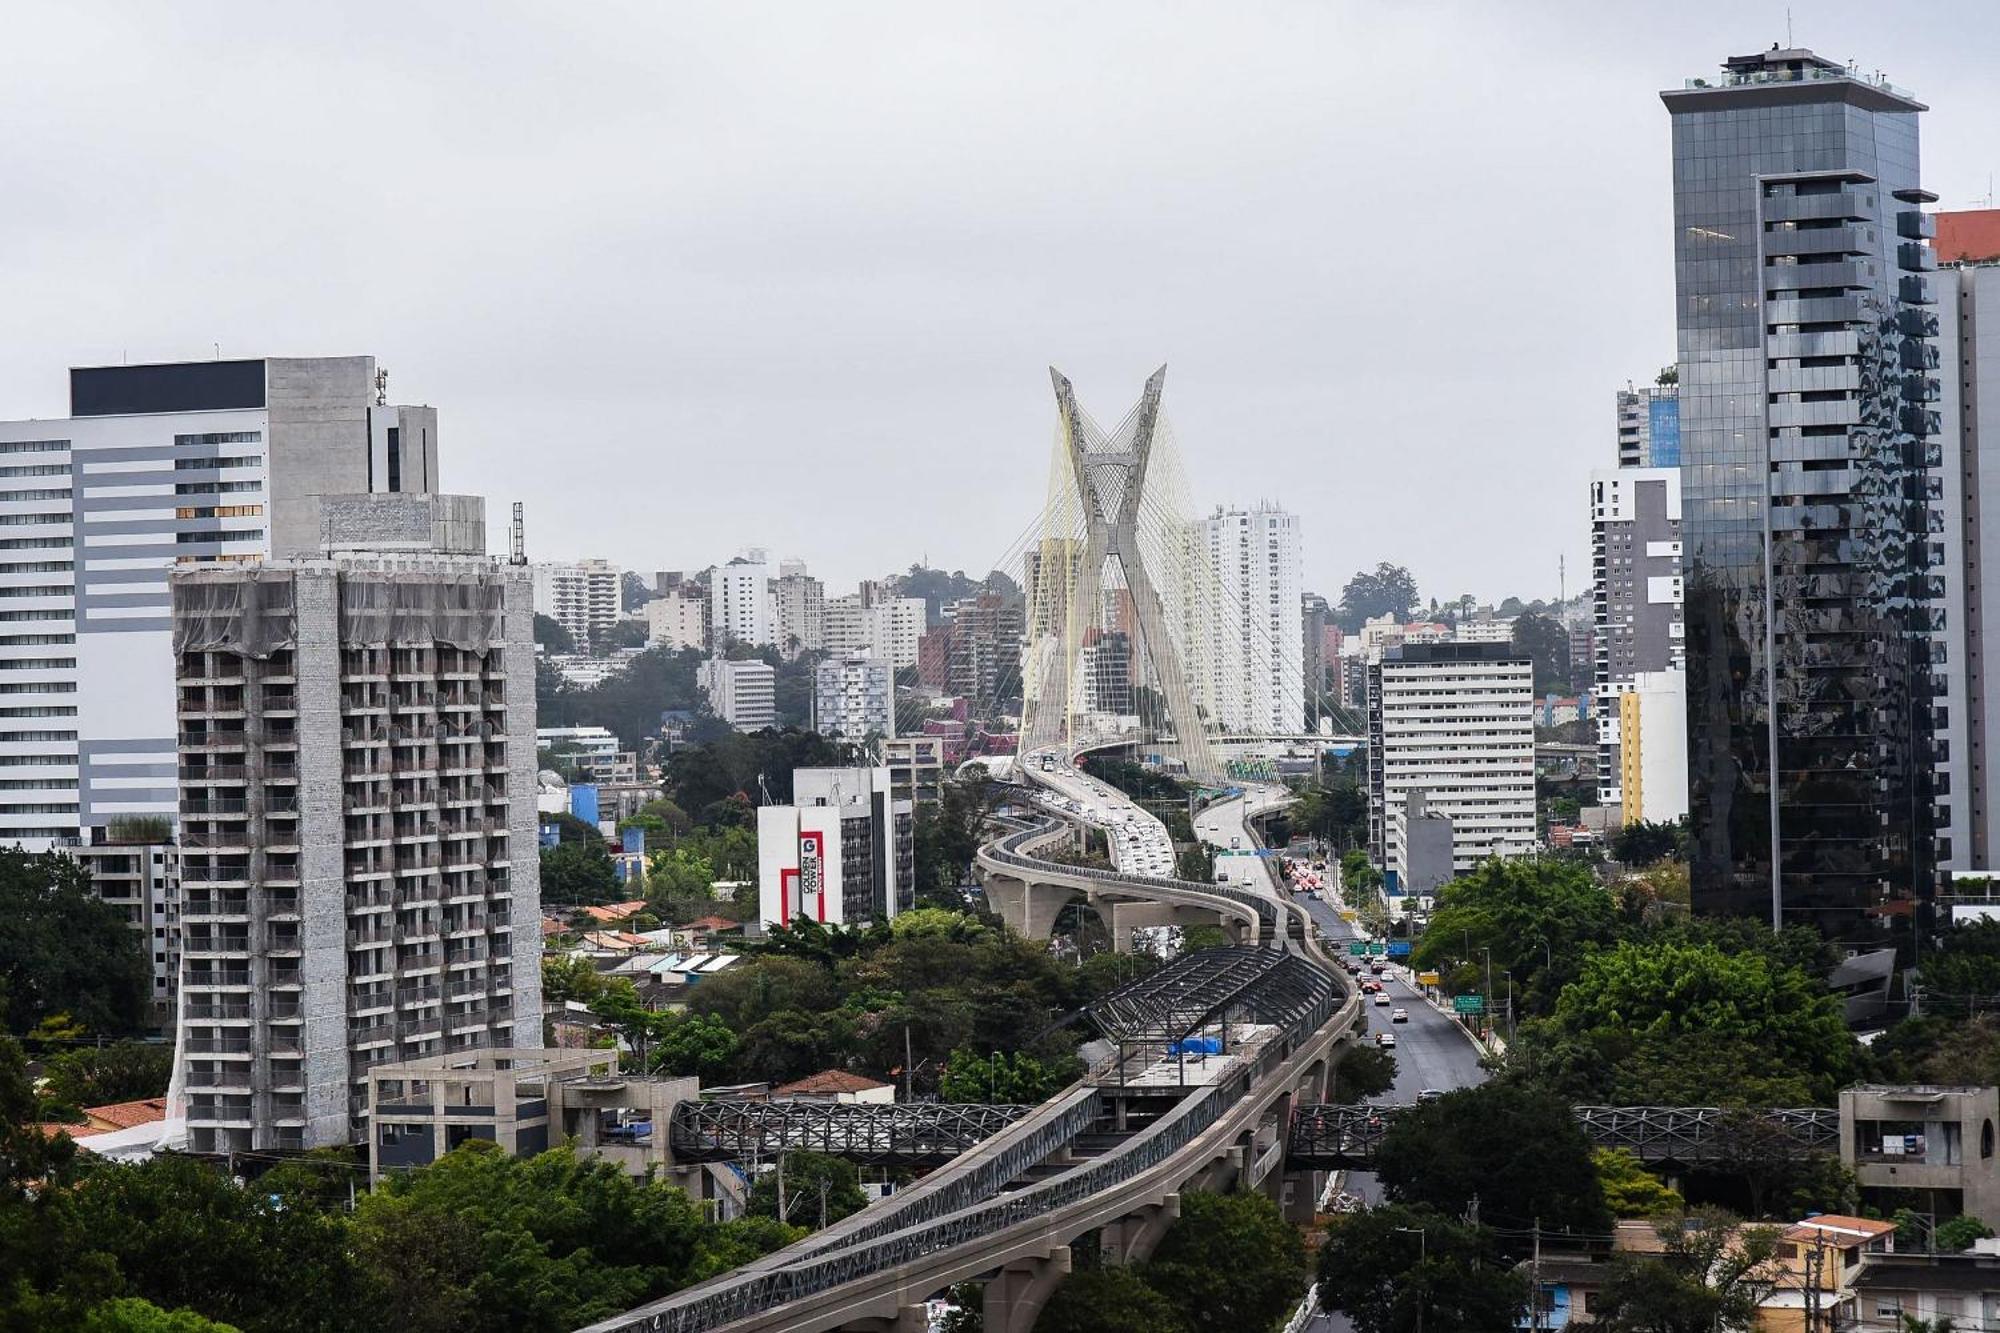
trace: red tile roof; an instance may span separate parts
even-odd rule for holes
[[[719,931],[737,928],[742,923],[716,915],[709,915],[688,923],[687,929],[698,930]]]
[[[608,924],[626,920],[644,910],[646,903],[643,899],[598,906],[587,906],[582,909],[583,913],[596,921]]]
[[[85,1108],[84,1113],[94,1128],[105,1129],[127,1129],[138,1125],[163,1121],[167,1114],[167,1104],[165,1098],[149,1098],[102,1106]]]
[[[894,1086],[888,1083],[837,1069],[827,1069],[793,1082],[772,1089],[772,1096],[792,1095],[852,1093]]]
[[[1935,214],[1936,232],[1934,247],[1938,261],[1943,263],[2000,259],[2000,209],[1942,211]]]

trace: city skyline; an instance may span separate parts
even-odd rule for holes
[[[965,21],[880,10],[734,31],[711,11],[600,11],[552,33],[522,10],[467,32],[442,8],[343,15],[331,44],[278,16],[222,79],[209,24],[172,25],[137,10],[27,16],[39,64],[0,98],[48,130],[0,149],[31,207],[5,221],[21,315],[0,371],[9,416],[58,415],[65,365],[202,356],[377,353],[397,400],[449,407],[456,441],[441,485],[527,501],[531,557],[602,556],[634,569],[697,567],[749,540],[797,551],[839,586],[923,559],[978,575],[1005,550],[1038,488],[1049,429],[1039,378],[1051,360],[1072,368],[1082,395],[1109,394],[1164,359],[1176,365],[1175,417],[1198,504],[1282,501],[1310,530],[1305,584],[1333,596],[1351,572],[1385,558],[1410,565],[1426,597],[1553,596],[1558,555],[1583,569],[1589,541],[1558,478],[1601,462],[1608,385],[1644,381],[1673,355],[1665,135],[1654,94],[1785,36],[1784,6],[1770,3],[1694,17],[1639,15],[1601,32],[1574,6],[1401,15],[1283,11],[1149,29],[1108,11],[1064,19],[1075,40],[1044,50],[1050,20],[1029,10]],[[1994,23],[1970,5],[1916,33],[1866,8],[1839,6],[1797,19],[1794,41],[1884,71],[1927,101],[1926,179],[1949,208],[1991,189],[1976,138],[1996,99],[1949,59]],[[772,509],[786,492],[829,514],[873,502],[890,482],[913,503],[898,524],[804,526]],[[1409,51],[1449,27],[1418,80],[1394,60],[1344,61],[1342,51]],[[84,151],[124,183],[109,202],[81,188],[72,165]],[[1148,74],[1104,85],[1100,55],[1125,43]],[[1560,273],[1627,274],[1619,301]],[[739,485],[746,453],[784,490]],[[1356,263],[1390,235],[1403,261]],[[1427,527],[1420,516],[1446,507],[1465,521]]]

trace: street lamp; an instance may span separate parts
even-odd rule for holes
[[[1415,1228],[1398,1226],[1393,1229],[1397,1233],[1418,1235],[1420,1243],[1420,1267],[1427,1262],[1427,1231],[1419,1226]],[[1421,1282],[1416,1284],[1417,1304],[1416,1333],[1422,1333],[1426,1298],[1426,1287]]]
[[[1493,1027],[1491,1019],[1491,1004],[1493,997],[1491,947],[1482,947],[1481,951],[1485,959],[1485,970],[1484,1007],[1486,1014],[1486,1027],[1490,1037]]]

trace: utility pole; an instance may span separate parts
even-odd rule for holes
[[[1541,1333],[1542,1328],[1541,1313],[1541,1301],[1542,1291],[1540,1276],[1541,1242],[1538,1216],[1533,1222],[1533,1253],[1531,1268],[1530,1333]]]
[[[914,1067],[910,1029],[906,1021],[904,1034],[905,1040],[905,1102],[908,1103],[914,1100],[913,1091],[913,1079]]]

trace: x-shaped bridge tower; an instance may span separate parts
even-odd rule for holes
[[[1050,372],[1058,407],[1062,446],[1084,522],[1082,549],[1064,603],[1060,642],[1031,645],[1038,687],[1026,705],[1022,742],[1023,750],[1076,741],[1075,718],[1084,711],[1080,661],[1089,631],[1098,626],[1106,562],[1117,560],[1137,623],[1138,649],[1152,665],[1174,731],[1175,745],[1192,779],[1215,783],[1223,777],[1192,695],[1187,670],[1141,540],[1141,518],[1149,465],[1152,461],[1166,367],[1162,366],[1147,380],[1139,404],[1109,438],[1079,410],[1071,382],[1052,366]],[[1185,529],[1154,533],[1155,543],[1192,541]],[[1182,526],[1183,516],[1160,515],[1155,520]],[[1067,572],[1043,569],[1043,577],[1067,577]]]

